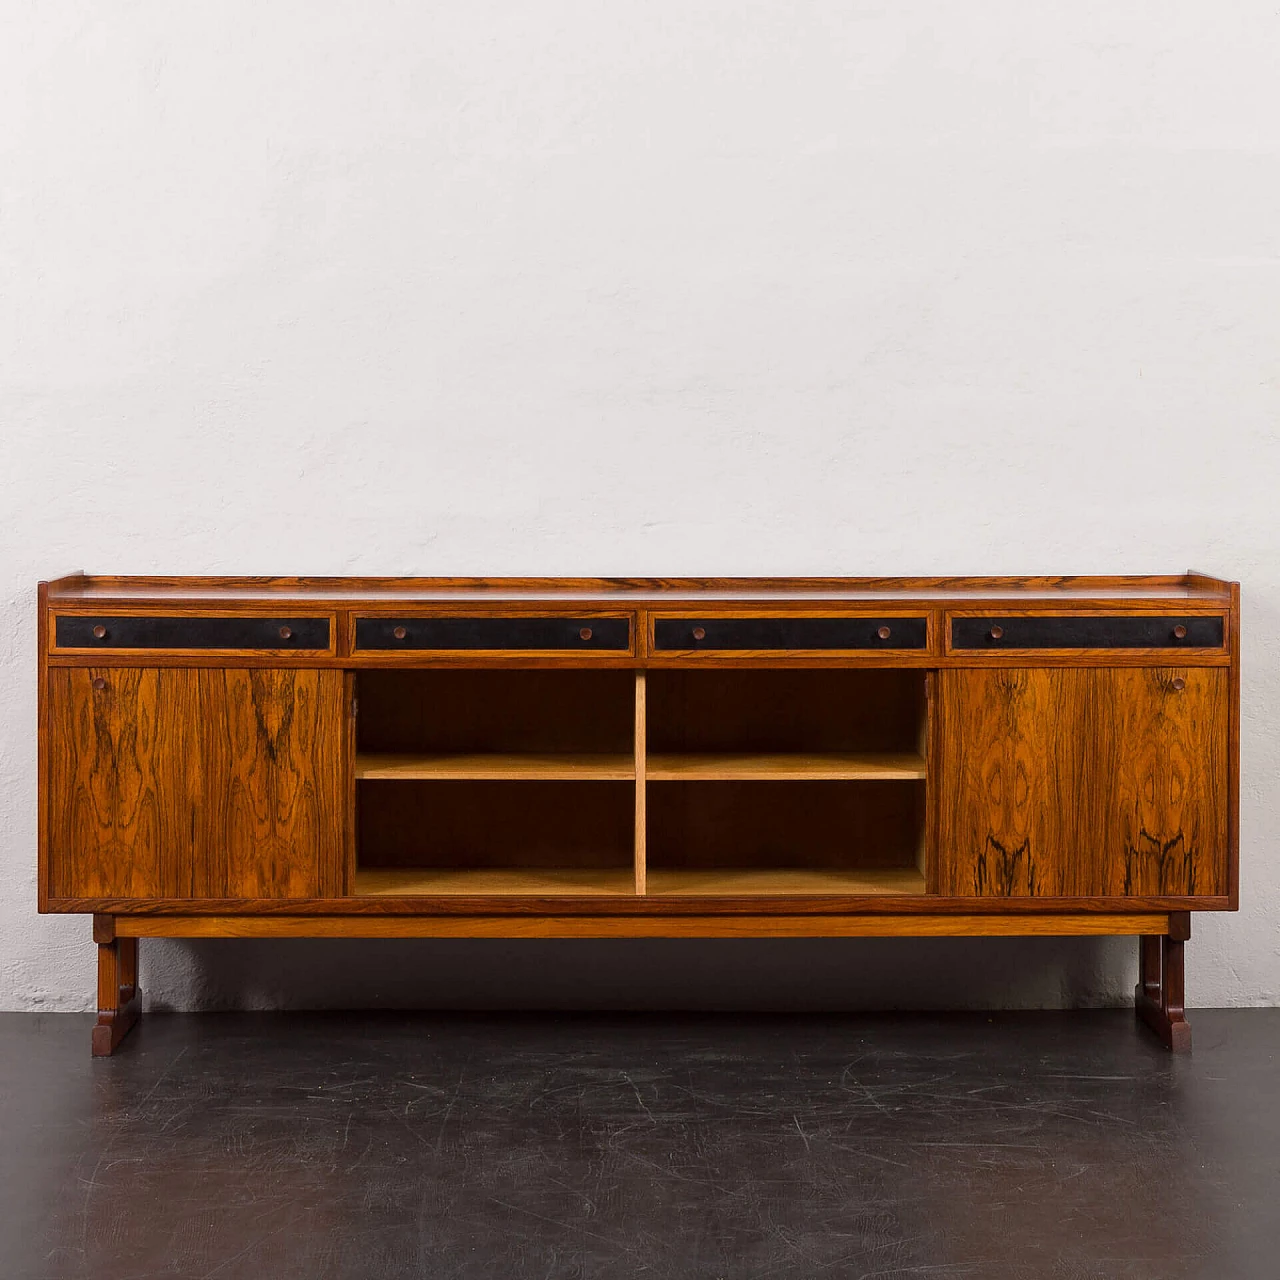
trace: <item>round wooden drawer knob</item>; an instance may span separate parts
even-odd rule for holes
[[[989,633],[989,637],[993,640],[1000,640],[1004,634],[1003,628],[998,625],[991,627]]]
[[[1185,678],[1177,677],[1172,682],[1172,687],[1175,691],[1182,692],[1185,688]]]
[[[105,689],[106,683],[105,679],[101,677],[94,677],[91,682],[91,686],[94,690],[99,691]]]
[[[891,629],[887,625],[883,625],[878,628],[876,633],[879,639],[886,640],[890,638],[891,634]]]
[[[592,637],[592,628],[583,626],[579,632],[579,638],[584,641],[589,641]]]
[[[279,635],[282,640],[289,640],[293,634],[292,629],[288,626],[281,626],[279,629]]]
[[[1184,639],[1187,634],[1187,629],[1185,625],[1180,624],[1173,627],[1173,636],[1177,639]]]
[[[695,626],[692,630],[692,635],[694,639],[700,641],[704,639],[706,635],[705,628],[701,626]]]
[[[406,628],[403,626],[396,626],[393,630],[393,635],[395,639],[402,640],[406,638],[407,632]]]
[[[93,636],[98,639],[104,639],[107,635],[107,631],[106,627],[100,624],[96,624],[92,629]]]

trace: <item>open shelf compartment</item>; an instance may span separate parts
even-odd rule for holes
[[[825,669],[798,670],[668,669],[651,671],[647,678],[647,776],[650,781],[922,780],[926,774],[925,734],[926,706],[924,673],[913,669]]]
[[[652,788],[648,796],[647,893],[656,897],[684,894],[729,896],[921,894],[925,892],[925,786],[921,781],[805,781],[787,783],[736,781],[675,782]]]
[[[364,781],[358,787],[356,894],[441,895],[582,896],[633,893],[634,784],[604,781],[588,787],[573,781],[499,781],[470,779],[442,781]]]
[[[578,897],[635,893],[635,674],[630,670],[439,668],[361,671],[356,679],[358,705],[354,775],[356,814],[355,894],[362,896],[489,896]]]
[[[369,896],[613,897],[644,893],[653,898],[910,895],[926,892],[927,673],[900,669],[525,670],[451,669],[361,671],[353,784],[357,813],[354,893]]]
[[[648,895],[657,898],[683,895],[732,897],[917,895],[927,890],[925,822],[928,725],[927,674],[916,669],[685,669],[652,671],[648,675],[646,757],[647,794],[646,875]]]
[[[357,780],[414,781],[439,780],[626,780],[634,777],[634,674],[625,670],[397,669],[361,672],[358,677],[357,753],[354,767]]]

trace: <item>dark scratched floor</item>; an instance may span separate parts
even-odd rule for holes
[[[1003,1280],[1061,1278],[1280,1278],[1280,1010],[1194,1013],[1195,1052],[1174,1059],[1136,1029],[1130,1012],[935,1016],[544,1015],[150,1015],[113,1060],[90,1060],[88,1017],[0,1015],[0,1275],[6,1280],[213,1278],[220,1280],[559,1277],[749,1278],[838,1277]]]

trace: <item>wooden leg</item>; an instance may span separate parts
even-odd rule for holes
[[[110,1056],[139,1018],[140,998],[137,982],[137,938],[115,936],[114,923],[105,924],[102,917],[95,917],[94,934],[98,944],[98,1020],[92,1032],[92,1056]]]
[[[1170,917],[1169,935],[1142,936],[1140,940],[1140,979],[1135,991],[1135,1007],[1137,1014],[1171,1051],[1182,1052],[1191,1049],[1191,1028],[1185,1016],[1185,979],[1184,944],[1190,933],[1190,913],[1177,913]]]

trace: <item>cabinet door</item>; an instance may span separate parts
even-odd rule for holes
[[[1021,896],[1221,895],[1227,892],[1228,842],[1228,673],[1221,669],[1130,668],[945,670],[939,673],[942,732],[938,856],[940,893],[969,896]]]
[[[51,898],[285,898],[331,896],[342,892],[343,677],[340,671],[134,668],[55,668],[48,671],[47,861]]]

